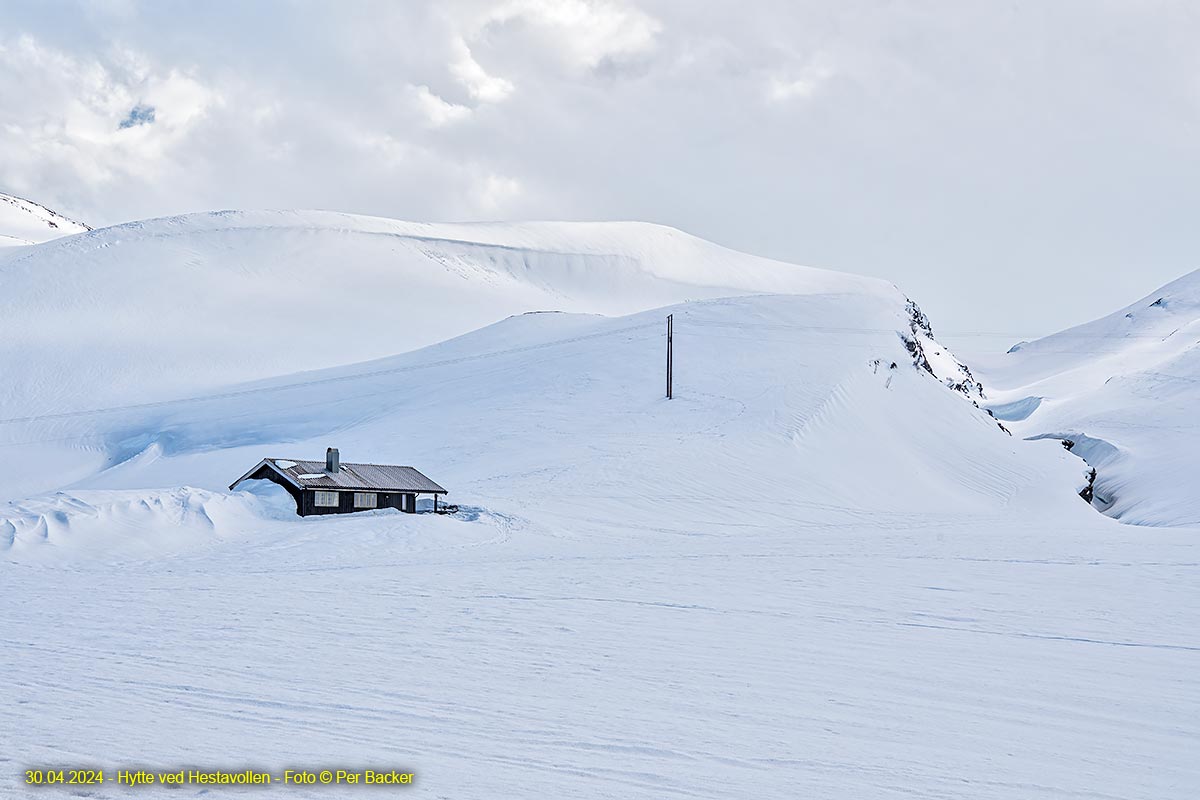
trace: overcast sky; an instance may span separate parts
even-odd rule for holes
[[[0,11],[0,188],[44,203],[95,226],[138,218],[221,208],[323,208],[418,220],[633,219],[666,223],[734,248],[805,264],[887,277],[919,301],[942,330],[1000,332],[1004,339],[1044,333],[1109,312],[1200,264],[1200,4],[1190,0],[890,1],[519,0],[415,2],[5,2]]]

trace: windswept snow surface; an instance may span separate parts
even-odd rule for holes
[[[0,424],[0,448],[57,447],[55,461],[30,463],[61,488],[0,509],[2,681],[9,698],[0,726],[8,794],[19,797],[18,770],[28,765],[293,767],[368,766],[414,770],[417,797],[740,798],[1194,798],[1200,787],[1200,655],[1195,530],[1132,528],[1097,514],[1076,498],[1083,465],[1054,442],[1024,442],[913,362],[904,342],[912,321],[900,295],[833,282],[802,294],[710,299],[612,318],[581,314],[525,314],[424,349],[363,363],[242,384],[189,400]],[[263,456],[312,458],[337,445],[344,459],[414,464],[451,490],[457,516],[384,512],[296,520],[272,491],[223,492],[223,487]],[[675,400],[663,399],[663,316],[675,313]],[[272,787],[295,797],[355,797],[353,789]],[[144,797],[199,797],[195,788],[136,790]],[[109,784],[90,796],[127,797],[133,792]]]
[[[755,293],[859,292],[900,299],[900,291],[886,282],[776,262],[731,251],[667,227],[637,223],[559,223],[434,225],[324,212],[220,212],[130,223],[35,247],[0,252],[0,294],[7,302],[0,319],[0,374],[22,377],[0,383],[0,402],[11,416],[92,408],[170,398],[233,382],[340,365],[412,350],[470,331],[514,314],[538,309],[623,315],[685,300]]]
[[[336,366],[413,350],[471,331],[515,313],[548,310],[620,315],[693,299],[767,293],[808,296],[853,295],[900,308],[908,301],[895,286],[878,280],[787,264],[731,251],[670,228],[637,223],[424,224],[324,212],[219,212],[130,223],[0,255],[0,295],[6,299],[0,330],[0,427],[19,432],[25,419],[55,420],[207,394],[230,383]],[[56,439],[9,436],[10,458],[0,460],[0,499],[21,498],[75,481],[106,465],[110,454],[100,449],[81,451],[79,435],[92,429],[67,424]],[[914,323],[887,327],[888,335],[908,334]],[[851,322],[844,338],[850,342],[862,334]],[[959,381],[952,357],[944,379]],[[835,317],[825,324],[846,329],[848,323]]]
[[[39,204],[10,194],[0,193],[0,248],[40,243],[61,237],[90,230],[88,226],[70,219]]]
[[[1072,450],[1097,470],[1094,506],[1123,522],[1145,525],[1200,525],[1200,424],[1196,421],[1200,402],[1200,274],[1200,270],[1178,279],[1133,304],[1103,318],[1027,344],[986,365],[984,379],[994,411],[1019,435],[1052,437],[1077,442]]]

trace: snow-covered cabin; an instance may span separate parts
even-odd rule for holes
[[[411,466],[341,463],[338,448],[327,448],[326,462],[265,458],[228,487],[232,490],[244,481],[265,479],[282,486],[296,501],[298,516],[325,514],[349,513],[380,508],[395,508],[408,513],[416,513],[418,496],[424,494],[432,495],[436,512],[438,495],[445,495],[448,491]]]

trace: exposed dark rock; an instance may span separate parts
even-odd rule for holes
[[[1088,484],[1079,493],[1080,497],[1090,504],[1091,504],[1094,497],[1094,486],[1097,476],[1097,472],[1095,468],[1091,468],[1088,479]]]
[[[936,376],[918,340],[901,334],[901,338],[906,348],[912,357],[914,366],[922,368],[930,374]]]
[[[910,299],[905,304],[912,336],[899,334],[906,349],[912,357],[914,366],[923,369],[931,375],[940,380],[949,388],[966,396],[976,408],[981,408],[975,398],[985,398],[982,384],[976,380],[968,367],[954,359],[962,378],[957,381],[940,378],[933,369],[922,347],[920,335],[933,339],[933,331],[929,319],[915,302]],[[1011,432],[989,411],[988,412],[1000,429],[1011,436]],[[895,369],[897,364],[893,363],[891,368]],[[941,355],[941,351],[937,351],[936,355]]]
[[[919,329],[925,333],[929,338],[934,338],[931,324],[928,318],[915,302],[909,299],[906,305],[906,310],[909,315],[914,332]]]

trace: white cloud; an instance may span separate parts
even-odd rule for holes
[[[372,134],[362,134],[356,137],[355,144],[379,167],[386,169],[400,168],[420,160],[428,156],[421,149],[410,143],[387,134],[376,133]]]
[[[606,0],[505,0],[484,15],[484,27],[519,20],[545,32],[548,46],[555,48],[571,65],[593,69],[606,59],[618,59],[649,52],[663,26],[658,20],[633,6]]]
[[[457,210],[453,218],[480,216],[488,218],[501,218],[516,209],[516,203],[524,198],[525,192],[520,180],[510,175],[502,174],[475,160],[450,160],[436,150],[386,133],[371,133],[354,136],[358,150],[369,159],[371,172],[389,182],[401,182],[406,179],[415,181],[428,196],[451,195]]]
[[[461,38],[456,38],[452,45],[452,50],[455,54],[455,59],[450,65],[450,71],[467,89],[471,97],[481,102],[496,103],[504,100],[514,91],[514,84],[505,78],[490,76],[474,58],[466,42]]]
[[[478,181],[477,201],[480,208],[485,211],[491,213],[502,210],[523,193],[520,182],[513,178],[492,173],[484,176]]]
[[[441,127],[468,118],[472,113],[469,107],[452,103],[433,93],[427,85],[414,86],[412,91],[417,107],[428,125],[435,128]]]
[[[105,59],[76,58],[26,35],[11,43],[0,45],[0,83],[9,108],[21,110],[4,124],[4,152],[13,156],[0,159],[6,178],[32,184],[36,175],[48,170],[61,169],[87,184],[106,184],[124,175],[151,179],[170,167],[170,153],[181,146],[191,131],[221,97],[193,77],[175,68],[154,71],[142,56],[127,50],[116,50]],[[134,109],[153,110],[153,122],[122,127]]]
[[[787,75],[773,75],[768,80],[766,90],[767,100],[776,103],[782,103],[796,99],[806,99],[813,96],[835,73],[830,67],[822,65],[815,65]]]

